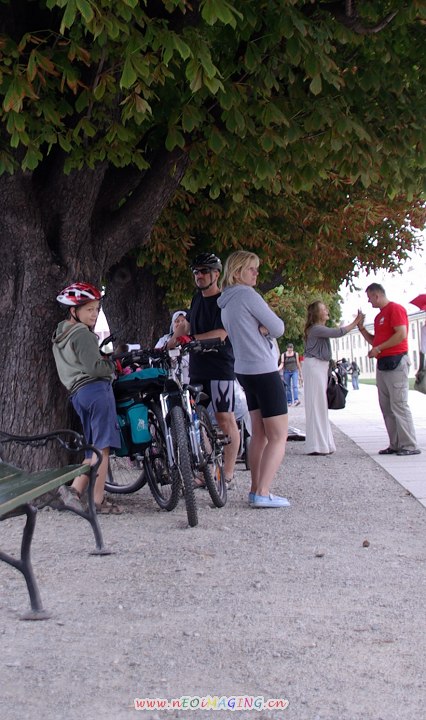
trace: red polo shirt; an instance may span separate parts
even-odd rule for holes
[[[408,318],[407,313],[404,307],[394,302],[389,302],[374,319],[374,347],[380,346],[394,334],[396,327],[405,325],[407,329],[407,337],[401,342],[389,348],[382,350],[380,357],[404,353],[408,351]]]

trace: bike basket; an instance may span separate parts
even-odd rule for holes
[[[115,452],[119,456],[131,456],[135,454],[143,454],[146,448],[150,443],[152,438],[149,430],[148,417],[148,408],[141,403],[136,402],[132,400],[127,400],[129,401],[117,403],[117,417],[121,439],[121,447]]]
[[[130,397],[138,393],[151,391],[163,387],[167,374],[163,369],[157,368],[144,368],[126,375],[122,375],[117,378],[113,384],[114,392],[116,398]]]

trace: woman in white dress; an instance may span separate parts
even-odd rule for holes
[[[329,310],[322,301],[315,301],[308,306],[305,328],[305,344],[303,368],[304,380],[304,397],[306,421],[306,453],[310,455],[327,455],[335,452],[336,448],[328,416],[327,387],[329,364],[331,357],[331,347],[330,338],[343,336],[356,327],[362,318],[362,314],[359,312],[353,322],[344,327],[336,328],[325,327],[329,316]]]

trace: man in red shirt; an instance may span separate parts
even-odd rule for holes
[[[367,342],[373,346],[367,356],[377,359],[376,380],[380,405],[390,442],[389,447],[379,451],[379,454],[396,454],[400,456],[415,455],[421,452],[418,448],[412,416],[408,403],[408,374],[410,363],[408,356],[408,317],[404,307],[387,299],[384,288],[380,284],[374,283],[367,287],[366,292],[371,306],[380,310],[374,321],[374,335],[368,332],[361,322],[358,327]]]

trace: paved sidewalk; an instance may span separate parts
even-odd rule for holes
[[[125,514],[100,517],[106,543],[115,553],[104,557],[88,555],[94,543],[87,523],[70,514],[47,510],[40,511],[33,543],[33,563],[44,605],[53,614],[49,622],[23,623],[17,619],[29,604],[24,581],[15,570],[0,562],[0,678],[1,720],[179,720],[208,718],[250,720],[421,720],[425,717],[424,660],[426,653],[424,602],[426,587],[426,514],[411,494],[415,467],[420,475],[426,452],[423,395],[411,400],[424,453],[416,458],[384,458],[395,465],[386,467],[376,452],[387,444],[374,387],[362,386],[359,392],[350,391],[346,410],[332,412],[337,452],[330,456],[306,456],[304,442],[288,442],[286,457],[272,488],[290,499],[291,507],[284,510],[254,510],[248,507],[249,474],[239,463],[236,482],[225,509],[213,508],[207,492],[198,489],[199,526],[188,529],[183,501],[172,513],[160,512],[147,488],[121,499]],[[260,712],[253,707],[235,713],[230,704],[220,712],[189,712],[178,705],[146,705],[143,711],[135,699],[163,700],[209,698],[282,700],[281,710],[267,704]],[[0,548],[7,552],[19,552],[23,518],[10,518],[0,523]],[[290,424],[304,429],[304,407],[290,408]],[[409,471],[410,493],[400,485],[400,474]]]
[[[378,454],[379,450],[388,447],[388,437],[378,402],[376,386],[361,384],[358,392],[349,387],[346,408],[342,411],[330,411],[330,420],[367,453],[406,489],[426,507],[426,396],[414,390],[409,392],[409,403],[413,416],[416,429],[418,445],[422,451],[420,455],[401,457],[394,455],[383,456]]]

